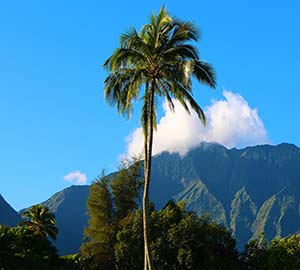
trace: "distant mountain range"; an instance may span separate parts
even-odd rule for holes
[[[183,157],[177,154],[172,154],[165,152],[155,156],[153,160],[151,190],[151,200],[155,202],[156,208],[162,208],[168,200],[172,198],[176,201],[185,200],[187,209],[194,211],[200,215],[208,213],[215,222],[224,224],[231,230],[240,249],[249,239],[259,237],[260,233],[264,232],[267,238],[271,239],[277,236],[285,236],[300,231],[300,148],[290,144],[282,144],[275,146],[266,145],[236,149],[228,149],[221,145],[209,143],[203,143],[198,147],[190,151]],[[72,186],[57,193],[43,203],[56,215],[59,232],[56,244],[61,254],[73,253],[78,251],[82,238],[83,227],[87,226],[87,215],[86,202],[89,190],[89,186]],[[0,213],[2,213],[2,207],[0,203]]]

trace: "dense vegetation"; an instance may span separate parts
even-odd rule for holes
[[[89,225],[85,232],[86,239],[81,248],[82,261],[90,269],[121,269],[143,269],[143,239],[142,212],[138,209],[137,200],[141,183],[139,162],[131,166],[122,168],[110,181],[103,175],[92,184],[88,201],[89,218]],[[178,205],[171,201],[161,210],[155,210],[153,204],[150,209],[150,246],[155,269],[198,269],[202,267],[209,269],[238,269],[239,262],[234,240],[224,226],[212,223],[208,217],[199,217],[194,213],[186,211],[183,202]]]
[[[11,227],[0,226],[0,266],[4,269],[11,270],[15,269],[26,270],[36,270],[40,269],[47,270],[52,270],[57,265],[58,259],[56,248],[52,246],[51,242],[46,238],[34,233],[35,232],[30,229],[22,227]]]
[[[206,217],[199,218],[193,213],[185,211],[184,204],[177,205],[171,200],[162,210],[156,211],[152,207],[150,218],[150,226],[151,230],[150,239],[150,245],[155,269],[162,269],[162,270],[175,269],[238,269],[238,254],[235,248],[235,242],[228,231],[223,226],[214,224]],[[129,215],[118,232],[115,247],[116,269],[142,269],[143,263],[142,257],[143,253],[143,243],[141,238],[142,226],[142,216],[140,210],[133,214]]]
[[[36,205],[23,213],[23,219],[17,227],[12,227],[0,225],[0,269],[11,270],[19,269],[20,270],[37,270],[41,269],[46,270],[66,270],[71,269],[75,270],[74,266],[78,265],[73,257],[71,261],[67,258],[59,257],[56,249],[49,240],[49,238],[55,239],[58,232],[55,225],[56,223],[54,215],[48,211],[49,209],[41,205]]]
[[[258,239],[250,241],[246,246],[243,254],[241,254],[241,262],[243,263],[244,269],[255,270],[293,270],[300,269],[300,234],[295,234],[285,238],[277,238],[271,241],[272,242],[268,241],[262,237]]]
[[[59,257],[56,249],[49,240],[49,236],[56,237],[54,216],[45,208],[40,205],[34,207],[23,213],[25,218],[17,227],[0,226],[0,268],[11,270],[17,269],[24,270],[95,270],[116,270],[141,269],[143,265],[142,213],[138,206],[140,200],[139,191],[143,181],[140,175],[140,163],[134,163],[122,167],[119,172],[113,176],[107,176],[103,175],[92,184],[88,200],[89,224],[85,231],[85,238],[79,254]],[[300,233],[286,238],[277,238],[270,242],[261,235],[258,239],[249,242],[242,253],[237,251],[235,240],[224,226],[212,222],[208,216],[199,216],[192,212],[185,210],[185,202],[176,203],[170,201],[160,210],[155,210],[154,205],[150,205],[150,245],[155,269],[165,270],[172,269],[205,269],[274,270],[295,270],[300,268]]]
[[[290,144],[281,144],[276,146],[266,145],[236,149],[226,149],[223,145],[208,143],[203,143],[196,148],[191,150],[183,157],[178,155],[165,152],[153,157],[153,168],[152,175],[154,180],[150,186],[151,194],[151,201],[155,203],[156,209],[161,210],[171,198],[177,203],[183,199],[186,203],[186,210],[195,212],[199,216],[209,213],[213,222],[222,224],[229,228],[237,242],[237,247],[241,251],[246,243],[252,239],[259,237],[262,231],[269,240],[275,237],[284,237],[298,232],[300,227],[300,215],[298,208],[300,201],[300,190],[299,186],[300,172],[300,148]],[[42,204],[50,209],[55,215],[59,231],[55,245],[61,255],[78,253],[83,238],[83,228],[88,226],[88,220],[86,202],[88,198],[90,186],[72,186],[58,192]],[[1,208],[0,213],[5,213],[5,209]]]
[[[189,153],[183,158],[175,154],[164,153],[153,158],[153,175],[155,179],[152,184],[152,198],[158,210],[162,209],[167,202],[167,198],[175,198],[176,203],[181,200],[186,201],[186,210],[196,212],[200,217],[206,212],[210,212],[212,221],[218,224],[225,223],[238,243],[247,243],[255,231],[255,238],[260,238],[260,232],[264,232],[267,239],[278,237],[288,236],[299,231],[299,193],[298,180],[300,176],[300,149],[293,145],[283,144],[276,146],[260,146],[237,150],[233,149],[229,150],[220,145],[212,144],[203,144]],[[58,193],[43,204],[48,206],[51,212],[55,213],[59,233],[54,243],[60,255],[78,253],[82,240],[83,227],[87,227],[88,221],[86,203],[89,193],[89,186],[73,186]],[[1,208],[0,212],[3,217],[6,208]],[[243,245],[238,244],[239,251],[243,251]],[[259,163],[260,170],[255,170]],[[274,185],[267,184],[271,181]]]
[[[281,265],[281,269],[300,269],[300,235],[294,235],[288,238],[278,238],[270,242],[261,237],[248,243],[242,253],[238,252],[236,248],[236,242],[227,229],[222,225],[213,223],[208,216],[199,216],[185,209],[185,205],[183,201],[176,204],[171,200],[160,210],[155,210],[153,203],[150,208],[150,246],[155,269],[182,269],[241,269],[258,270],[277,269]],[[139,164],[132,167],[123,168],[110,181],[104,176],[99,179],[92,185],[88,202],[88,206],[90,217],[89,226],[85,232],[87,238],[81,249],[81,260],[87,269],[123,270],[132,269],[142,269],[143,263],[142,211],[137,208],[136,201],[139,193],[138,189],[141,183],[139,175]]]
[[[90,193],[87,204],[90,218],[89,221],[89,226],[84,230],[85,240],[81,247],[81,253],[86,263],[90,269],[98,269],[100,266],[104,269],[113,269],[115,262],[114,250],[116,243],[116,236],[118,231],[122,228],[123,220],[133,213],[138,207],[137,202],[137,198],[139,194],[139,189],[142,184],[142,179],[140,175],[141,167],[140,169],[141,162],[130,163],[124,164],[116,175],[109,181],[107,176],[103,175],[92,184],[90,189]]]
[[[24,219],[20,222],[20,225],[23,225],[33,232],[34,234],[46,237],[51,237],[54,241],[58,232],[58,230],[56,227],[56,222],[54,214],[50,212],[48,208],[40,204],[32,206],[32,207],[26,211],[24,211],[23,215],[22,215]]]

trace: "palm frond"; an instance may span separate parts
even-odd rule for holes
[[[139,42],[140,37],[139,36],[135,28],[132,27],[126,32],[121,35],[119,40],[121,48],[127,48],[129,47],[136,42]]]
[[[135,66],[136,64],[141,65],[145,64],[147,62],[147,58],[146,55],[141,52],[141,50],[136,50],[132,48],[120,48],[116,49],[113,55],[105,61],[104,66],[108,71],[112,72],[122,68],[127,67]]]
[[[200,59],[198,50],[191,42],[200,40],[200,32],[191,21],[184,22],[169,15],[163,5],[158,14],[152,14],[150,22],[144,25],[138,33],[134,27],[120,36],[120,45],[103,65],[110,72],[105,81],[105,98],[111,104],[116,105],[117,109],[120,113],[129,117],[133,110],[133,101],[137,100],[139,93],[144,87],[146,83],[155,82],[154,89],[156,95],[161,96],[165,96],[171,111],[174,109],[173,97],[179,100],[179,101],[187,112],[193,109],[201,120],[205,123],[205,115],[192,96],[192,77],[209,86],[215,89],[216,83],[215,72],[211,65],[201,60]],[[141,116],[141,124],[143,128],[145,137],[147,134],[147,127],[149,124],[149,92],[142,94],[143,105]],[[150,124],[156,125],[156,114],[153,110],[153,123]]]
[[[169,93],[170,90],[168,85],[167,85],[161,80],[159,80],[158,83],[164,94],[166,98],[166,100],[170,110],[173,112],[174,112],[175,108],[173,101]]]
[[[193,23],[189,21],[185,22],[182,21],[177,18],[174,18],[174,23],[175,27],[174,32],[172,38],[173,41],[173,38],[175,42],[188,41],[198,41],[201,35],[201,33],[199,29]]]
[[[132,101],[138,99],[138,93],[140,88],[143,83],[143,75],[144,69],[136,69],[124,68],[110,74],[105,80],[104,83],[105,84],[104,93],[105,97],[109,104],[113,105],[117,105],[117,109],[121,114],[126,115],[129,119],[133,109],[132,105]]]
[[[149,114],[149,99],[147,93],[143,96],[143,104],[141,113],[141,117],[140,121],[142,129],[143,129],[143,133],[146,139],[148,136],[148,132]]]
[[[216,76],[214,70],[211,65],[203,61],[197,60],[196,62],[195,60],[193,74],[197,79],[199,81],[213,88],[217,87],[216,86]]]
[[[41,235],[46,237],[48,236],[53,239],[55,240],[58,232],[58,230],[56,227],[56,223],[54,214],[50,212],[48,208],[43,206],[44,205],[34,205],[29,209],[25,211],[22,215],[24,219],[19,223],[22,226],[24,226],[33,231],[34,234]]]
[[[162,54],[163,59],[166,61],[173,61],[177,59],[192,59],[196,60],[199,59],[199,53],[197,49],[197,48],[192,45],[188,44],[181,44],[183,45],[172,46],[172,47],[165,50]]]
[[[197,103],[189,92],[183,85],[179,84],[173,86],[175,90],[174,93],[174,95],[180,102],[184,107],[189,114],[190,112],[190,110],[185,107],[187,107],[186,102],[187,100],[189,104],[190,104],[191,108],[195,111],[198,117],[202,122],[205,126],[206,124],[206,118],[204,113],[200,106]]]

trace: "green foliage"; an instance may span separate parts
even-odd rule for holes
[[[129,269],[134,270],[141,270],[144,262],[143,257],[143,251],[144,247],[143,240],[142,214],[142,213],[139,209],[136,213],[129,214],[126,218],[122,220],[122,225],[117,233],[116,238],[115,250],[116,266],[117,270]]]
[[[122,168],[118,174],[110,181],[111,185],[112,196],[105,176],[91,186],[88,208],[90,212],[89,228],[85,231],[88,240],[82,245],[81,252],[84,258],[83,262],[88,269],[115,269],[119,270],[136,269],[140,270],[143,265],[143,235],[142,212],[137,209],[136,200],[140,183],[140,164],[134,164]],[[206,217],[198,218],[196,214],[186,211],[184,201],[176,205],[172,200],[161,211],[155,211],[152,204],[150,208],[151,217],[150,222],[151,232],[150,236],[151,250],[154,265],[156,269],[197,269],[204,266],[208,269],[235,269],[238,265],[238,255],[235,249],[235,243],[230,234],[223,226],[214,224]]]
[[[213,222],[230,225],[238,244],[238,249],[242,250],[245,244],[251,239],[259,237],[260,232],[264,232],[267,239],[271,240],[275,236],[285,237],[299,231],[300,225],[299,211],[300,195],[300,175],[299,171],[300,165],[300,149],[293,145],[263,146],[249,147],[245,149],[227,149],[217,144],[203,143],[182,157],[175,153],[171,154],[166,152],[153,157],[151,177],[156,180],[151,182],[151,198],[158,210],[162,208],[171,197],[176,201],[185,199],[187,209],[200,215],[209,212]],[[55,244],[61,254],[76,253],[81,245],[82,237],[82,228],[87,226],[88,220],[86,205],[89,190],[89,186],[73,186],[58,193],[45,203],[56,216],[59,233]],[[257,211],[255,216],[255,205]],[[206,188],[202,188],[202,183]],[[240,192],[243,188],[245,192]]]
[[[123,162],[121,168],[118,173],[111,178],[109,184],[107,178],[104,174],[91,185],[90,192],[87,204],[90,218],[89,221],[89,226],[86,228],[84,233],[86,238],[81,247],[81,254],[83,255],[86,266],[87,265],[92,269],[112,269],[115,261],[114,249],[116,234],[119,227],[127,222],[127,216],[137,208],[137,199],[141,185],[141,163],[134,159],[131,161]]]
[[[86,262],[90,262],[89,265],[91,269],[111,269],[114,264],[113,248],[114,240],[113,211],[112,200],[111,195],[108,189],[108,185],[106,177],[103,174],[102,177],[96,180],[90,187],[90,192],[87,204],[90,217],[89,222],[89,226],[85,229],[84,234],[86,238],[81,247],[81,254],[86,258]]]
[[[287,238],[277,239],[276,239],[272,241],[271,246],[269,252],[269,257],[268,261],[269,267],[275,270],[293,270],[300,269],[300,234],[297,234]]]
[[[267,269],[267,254],[266,250],[268,246],[268,241],[265,239],[261,237],[260,239],[256,239],[251,241],[245,246],[245,250],[241,257],[241,258],[244,263],[244,267],[245,269],[254,270],[262,270]]]
[[[245,264],[249,270],[293,270],[300,269],[300,234],[296,234],[286,238],[277,238],[270,242],[264,239],[262,240],[254,240],[249,242],[246,246],[245,252],[243,253],[242,258]]]
[[[174,269],[237,269],[238,265],[238,255],[235,249],[235,242],[228,231],[223,226],[214,224],[206,217],[198,218],[194,213],[186,212],[183,206],[178,206],[174,202],[170,201],[163,210],[157,211],[151,210],[151,240],[151,250],[155,269],[165,270]],[[141,212],[139,211],[134,214],[129,215],[127,221],[122,227],[117,236],[117,243],[115,248],[116,256],[116,268],[120,270],[131,269],[141,269],[143,264],[143,259],[142,218]]]
[[[84,263],[83,258],[81,258],[80,254],[72,254],[70,255],[60,256],[59,259],[59,265],[57,269],[58,270],[84,270]]]
[[[126,160],[122,162],[121,167],[118,172],[113,178],[110,183],[111,188],[114,202],[114,220],[116,224],[121,220],[127,216],[127,215],[138,207],[137,203],[137,199],[142,184],[141,171],[141,162],[135,158],[130,161]]]
[[[107,60],[103,66],[110,72],[105,81],[105,95],[108,102],[116,105],[119,112],[130,116],[133,109],[132,102],[138,98],[139,94],[143,97],[144,103],[141,115],[141,123],[146,136],[148,124],[150,120],[149,109],[151,105],[151,95],[153,91],[159,96],[165,96],[170,107],[174,111],[174,105],[171,97],[176,98],[189,113],[189,103],[201,120],[205,121],[205,117],[203,112],[192,96],[192,77],[201,82],[211,87],[215,87],[216,82],[213,68],[207,63],[201,60],[197,49],[192,42],[199,41],[200,33],[193,23],[189,22],[183,22],[169,15],[163,6],[157,15],[152,15],[150,22],[143,27],[140,32],[133,28],[120,36],[120,45]],[[154,106],[153,117],[151,125],[156,126],[156,111]],[[143,90],[145,85],[145,92],[141,94],[139,91]]]
[[[49,208],[43,206],[43,205],[39,204],[33,206],[28,210],[23,213],[22,216],[24,218],[20,223],[20,224],[25,226],[36,234],[42,236],[48,236],[54,240],[56,239],[56,236],[58,232],[58,230],[56,227],[56,222],[54,214],[49,211]]]
[[[52,245],[50,241],[45,237],[34,233],[31,229],[20,227],[15,227],[11,228],[0,225],[0,269],[2,268],[6,270],[13,270],[17,269],[22,270],[53,270],[57,265],[58,261],[58,257],[55,249]]]

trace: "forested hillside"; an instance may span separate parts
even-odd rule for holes
[[[190,151],[186,156],[182,157],[177,154],[163,153],[154,157],[153,162],[151,190],[151,199],[159,210],[172,198],[176,201],[185,200],[187,209],[194,211],[199,215],[208,213],[215,222],[224,224],[231,230],[238,243],[238,247],[242,248],[245,243],[252,238],[257,238],[263,231],[269,240],[277,236],[286,236],[299,231],[300,225],[299,205],[300,201],[300,149],[294,145],[288,144],[282,144],[275,146],[265,145],[240,149],[226,149],[223,145],[203,143],[200,146]],[[88,195],[88,186],[72,186],[56,194],[44,203],[56,215],[59,232],[56,244],[62,254],[77,252],[82,239],[83,228],[87,223],[87,215],[86,202]]]

